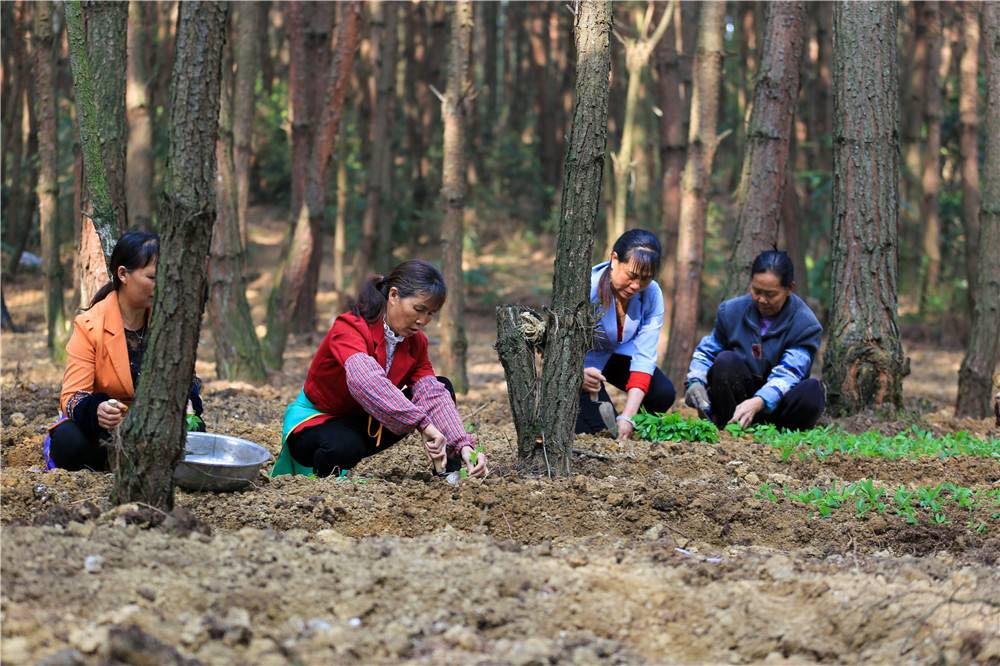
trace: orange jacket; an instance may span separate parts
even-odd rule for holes
[[[78,392],[102,392],[117,400],[130,404],[134,395],[124,328],[117,293],[112,291],[107,297],[89,309],[77,315],[74,321],[74,330],[66,348],[68,359],[64,375],[60,399],[60,406],[65,414],[67,400]]]

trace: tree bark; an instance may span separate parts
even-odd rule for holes
[[[906,67],[904,82],[906,86],[901,115],[901,130],[904,155],[900,196],[903,203],[899,228],[900,241],[899,245],[904,257],[904,270],[903,283],[919,285],[922,256],[920,252],[922,224],[919,216],[922,194],[920,179],[922,171],[922,135],[926,90],[927,61],[929,53],[926,23],[922,3],[909,3],[906,9],[910,27],[904,63]]]
[[[902,380],[908,369],[900,343],[897,313],[898,145],[898,84],[896,44],[897,7],[894,3],[861,2],[837,4],[834,10],[834,102],[835,106],[834,167],[834,226],[831,318],[829,343],[824,358],[823,374],[829,409],[835,415],[851,414],[870,408],[902,406]]]
[[[988,416],[991,393],[991,377],[1000,359],[1000,301],[1000,245],[1000,3],[992,2],[983,5],[983,29],[985,40],[985,69],[987,73],[987,98],[985,107],[986,135],[985,157],[983,166],[984,184],[982,195],[978,265],[978,278],[976,282],[975,307],[968,349],[959,372],[959,386],[956,415],[980,418]]]
[[[348,179],[347,160],[342,156],[337,162],[336,191],[336,209],[334,233],[334,285],[341,302],[346,302],[344,269],[346,246],[346,223],[349,188]]]
[[[686,287],[676,289],[666,361],[667,373],[677,387],[682,385],[694,346],[701,291],[701,280],[704,261],[704,246],[709,180],[716,149],[721,139],[716,132],[719,102],[725,3],[714,0],[702,5],[699,23],[693,78],[693,89],[687,159],[682,180],[682,195],[680,221],[677,245],[677,281]]]
[[[469,389],[466,367],[467,340],[464,322],[464,282],[462,260],[464,236],[464,211],[467,188],[466,179],[467,152],[466,131],[468,120],[468,95],[472,93],[469,60],[474,19],[471,4],[468,0],[458,0],[454,6],[451,38],[449,48],[447,86],[441,105],[444,128],[444,143],[441,192],[444,214],[441,229],[442,259],[444,277],[449,289],[449,296],[440,312],[441,353],[439,365],[442,373],[450,378],[457,392],[464,393]]]
[[[548,39],[548,3],[536,3],[529,4],[530,18],[530,28],[528,32],[531,56],[530,65],[535,85],[534,101],[535,115],[537,119],[536,132],[539,160],[542,167],[542,174],[546,184],[553,188],[557,186],[559,156],[556,152],[555,134],[553,128],[553,111],[552,100],[555,92],[552,88],[552,79],[550,75],[550,62],[551,46]]]
[[[942,95],[940,69],[942,60],[943,34],[940,8],[938,2],[929,0],[921,3],[927,34],[927,48],[924,107],[923,117],[927,135],[923,138],[920,217],[923,223],[923,234],[922,243],[924,262],[919,297],[919,308],[921,313],[926,313],[928,299],[937,292],[941,266],[940,223],[938,212],[938,199],[941,183],[940,157],[941,143]]]
[[[234,172],[237,203],[237,214],[240,242],[245,251],[248,240],[247,214],[249,199],[253,133],[256,106],[255,85],[259,68],[261,47],[258,41],[258,25],[261,18],[259,9],[251,3],[235,5],[234,12],[236,19],[236,34],[235,53],[236,67],[233,109]]]
[[[314,246],[320,240],[318,230],[322,228],[325,213],[327,169],[337,137],[358,38],[361,3],[355,0],[350,3],[337,27],[336,51],[330,64],[320,120],[313,138],[307,173],[308,177],[304,199],[295,224],[290,251],[278,275],[268,303],[267,330],[265,341],[265,360],[271,367],[280,368],[290,328],[288,315],[300,292],[307,287],[308,269]]]
[[[728,278],[723,297],[728,298],[744,293],[749,283],[752,263],[758,254],[777,245],[783,200],[785,196],[794,118],[799,89],[799,77],[805,18],[804,2],[791,1],[766,4],[762,54],[754,90],[741,177],[737,197],[739,209],[735,244],[729,265]]]
[[[975,288],[977,276],[980,219],[980,183],[978,161],[978,131],[979,127],[978,108],[979,97],[978,86],[978,61],[980,45],[980,4],[976,2],[963,2],[962,7],[962,41],[963,47],[960,63],[960,93],[959,102],[962,203],[962,219],[965,238],[965,256],[969,311],[971,316],[975,309]]]
[[[107,262],[120,234],[125,228],[126,212],[124,190],[125,141],[123,128],[125,121],[124,96],[127,4],[119,2],[88,3],[87,25],[85,30],[80,0],[69,0],[65,6],[80,136],[89,203],[93,210],[92,215],[83,224],[84,234],[89,234],[89,227],[95,230]],[[106,39],[107,43],[91,49],[90,40]],[[94,68],[95,58],[108,58],[96,60],[101,66]]]
[[[194,368],[201,318],[205,302],[206,263],[215,215],[216,132],[219,113],[220,71],[228,5],[217,2],[206,1],[180,4],[172,78],[170,119],[171,135],[163,200],[159,214],[161,243],[153,317],[134,404],[121,428],[121,441],[112,452],[114,475],[111,501],[118,504],[139,501],[168,512],[173,507],[173,470],[183,454],[186,435],[184,414]]]
[[[151,112],[150,87],[152,67],[150,60],[153,44],[151,31],[155,25],[154,16],[155,6],[147,1],[131,0],[129,4],[129,18],[127,30],[127,68],[126,109],[128,132],[126,159],[126,170],[128,177],[125,185],[129,224],[142,229],[151,229],[153,220],[154,162],[153,131]]]
[[[216,375],[222,380],[236,380],[259,384],[265,380],[266,376],[261,349],[255,330],[246,296],[245,257],[239,226],[234,151],[233,113],[234,101],[233,49],[230,40],[224,48],[219,106],[218,133],[216,152],[218,175],[216,182],[216,219],[210,247],[208,270],[209,297],[208,314],[215,349]],[[255,37],[255,31],[240,33],[240,41]]]
[[[498,117],[498,78],[497,74],[498,56],[498,34],[499,30],[498,17],[500,2],[486,2],[481,4],[483,11],[483,22],[484,48],[483,61],[486,102],[484,109],[485,122],[483,122],[484,136],[487,140],[491,137]]]
[[[607,226],[607,248],[609,253],[615,241],[625,230],[630,176],[633,168],[633,153],[636,129],[636,117],[639,104],[640,88],[644,71],[654,50],[672,21],[676,0],[672,0],[661,14],[655,29],[650,35],[655,4],[648,2],[644,16],[635,8],[635,22],[639,29],[639,35],[635,38],[630,37],[624,38],[626,65],[628,80],[625,104],[625,114],[618,154],[612,154],[614,181],[613,218]]]
[[[65,360],[65,345],[67,329],[62,287],[63,275],[59,252],[58,169],[58,144],[56,90],[54,76],[56,37],[53,30],[53,3],[45,1],[35,4],[34,31],[35,96],[38,103],[39,131],[39,167],[38,188],[39,216],[42,244],[42,262],[45,285],[46,343],[50,359],[58,363]]]
[[[13,42],[8,52],[9,61],[5,69],[5,76],[10,82],[9,98],[5,98],[4,137],[4,152],[10,144],[12,151],[9,161],[4,154],[4,182],[10,184],[10,194],[6,207],[3,229],[5,240],[12,248],[6,269],[7,278],[12,278],[18,271],[21,257],[26,247],[26,240],[30,233],[35,196],[32,157],[37,151],[36,139],[32,141],[33,107],[30,100],[31,24],[31,13],[34,3],[19,2],[13,5],[13,38],[8,37],[4,40]]]

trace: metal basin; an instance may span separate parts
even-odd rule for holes
[[[175,468],[174,480],[177,485],[188,490],[227,492],[245,487],[258,477],[260,468],[272,458],[271,454],[263,447],[250,441],[230,436],[212,433],[188,432],[184,458]]]

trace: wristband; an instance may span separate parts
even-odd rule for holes
[[[634,421],[633,421],[632,417],[627,416],[623,415],[620,415],[616,416],[616,421],[623,420],[627,421],[633,425],[634,425]]]

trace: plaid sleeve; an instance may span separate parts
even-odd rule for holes
[[[402,435],[410,432],[417,427],[424,428],[430,421],[426,409],[406,398],[397,386],[391,383],[375,359],[366,353],[355,353],[347,358],[344,365],[348,390],[352,396],[364,410],[395,434]]]
[[[413,384],[414,403],[426,409],[430,422],[442,432],[446,439],[448,457],[460,457],[462,449],[466,447],[475,447],[475,441],[471,435],[466,432],[455,403],[446,387],[433,376],[425,376]]]

